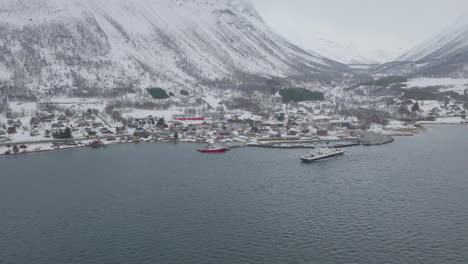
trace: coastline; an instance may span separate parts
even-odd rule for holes
[[[394,141],[393,137],[386,135],[380,135],[376,133],[364,131],[351,131],[359,136],[354,137],[342,135],[339,137],[324,137],[304,138],[292,140],[269,140],[265,141],[260,138],[251,138],[248,140],[237,140],[219,141],[231,149],[245,147],[276,148],[281,149],[306,149],[315,148],[321,144],[330,144],[347,143],[353,146],[358,145],[381,145],[390,143]],[[93,139],[85,138],[75,138],[63,140],[51,139],[52,140],[29,141],[1,143],[0,147],[4,146],[23,145],[28,144],[32,149],[32,146],[41,146],[32,150],[24,149],[16,153],[12,152],[8,154],[4,152],[0,153],[0,157],[13,156],[38,153],[73,149],[78,148],[89,147],[88,144],[97,140],[105,140],[113,136],[107,137],[98,137]],[[112,141],[105,141],[105,146],[109,145],[124,144],[159,143],[167,142],[178,143],[204,144],[208,144],[211,142],[187,139],[176,140],[170,139],[149,139],[131,140],[131,135],[121,135]],[[58,147],[54,143],[62,143]],[[280,144],[291,144],[286,146]],[[66,145],[67,141],[70,145]],[[309,146],[304,145],[309,143]],[[78,141],[81,143],[74,143]],[[43,146],[48,144],[50,146]]]
[[[468,123],[432,122],[427,121],[423,122],[417,122],[414,127],[402,128],[386,128],[380,133],[360,130],[350,132],[359,135],[358,137],[347,137],[340,135],[342,137],[328,138],[318,137],[293,140],[281,140],[273,141],[258,140],[261,138],[252,138],[247,141],[234,140],[221,142],[227,145],[230,149],[242,147],[254,147],[284,149],[311,149],[317,147],[303,144],[315,144],[328,143],[351,142],[351,146],[359,145],[368,146],[389,144],[395,141],[394,137],[404,137],[413,136],[425,132],[430,129],[427,125],[455,125],[468,126]],[[166,142],[200,144],[209,144],[209,141],[203,141],[188,139],[175,140],[171,139],[146,139],[132,140],[132,135],[121,135],[92,138],[53,139],[49,140],[10,142],[0,143],[0,149],[5,146],[22,145],[36,146],[41,145],[45,148],[39,147],[32,150],[25,149],[21,150],[17,153],[12,152],[8,154],[1,152],[0,157],[13,156],[38,153],[67,150],[78,148],[89,147],[88,144],[96,140],[100,140],[105,142],[105,146],[109,145],[124,144],[157,143]],[[283,146],[279,144],[291,143],[291,146]],[[116,138],[112,142],[105,139]],[[52,144],[46,148],[44,144]],[[61,145],[54,145],[54,143],[61,143]],[[66,145],[67,141],[72,145]],[[372,138],[377,136],[377,140]]]

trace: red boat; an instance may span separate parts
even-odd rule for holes
[[[199,152],[204,153],[222,153],[228,151],[228,148],[213,145],[209,145],[204,148],[200,150],[199,151]]]
[[[87,145],[93,148],[95,148],[104,147],[105,145],[104,143],[99,140],[97,140]]]
[[[218,149],[205,149],[199,150],[199,152],[204,153],[218,153],[225,152],[229,149],[225,148],[220,148]]]

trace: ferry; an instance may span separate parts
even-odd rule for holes
[[[321,148],[321,149],[306,155],[300,157],[301,160],[305,162],[312,162],[321,160],[341,155],[345,153],[345,150],[340,149],[336,148]]]

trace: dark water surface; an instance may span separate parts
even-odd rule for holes
[[[383,146],[350,148],[345,156],[313,164],[302,164],[298,157],[304,151],[246,148],[236,149],[224,154],[204,155],[194,151],[200,145],[170,144],[115,145],[104,149],[84,149],[0,158],[0,263],[50,264],[55,263],[214,263],[425,263],[468,263],[468,126],[438,126],[421,135],[398,139],[395,143]]]

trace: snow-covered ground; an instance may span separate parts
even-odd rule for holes
[[[218,98],[211,94],[208,94],[203,98],[205,102],[209,104],[212,108],[216,109],[220,104],[222,100],[221,98]]]
[[[387,124],[386,128],[389,129],[397,129],[408,128],[413,127],[408,125],[407,125],[403,122],[395,120],[392,120]]]
[[[418,124],[460,124],[466,122],[468,122],[467,120],[462,118],[463,117],[441,117],[443,118],[438,118],[434,121],[426,121],[418,122]]]
[[[425,88],[430,87],[441,86],[441,91],[453,91],[458,93],[463,94],[465,90],[468,90],[468,78],[454,79],[456,78],[419,78],[415,79],[412,79],[407,82],[407,88]]]
[[[419,108],[425,112],[428,112],[436,108],[441,109],[442,109],[443,104],[444,103],[436,100],[425,100],[423,101],[418,101],[419,105]]]
[[[149,116],[163,118],[166,120],[172,120],[174,115],[177,115],[184,114],[183,109],[160,110],[151,110],[139,109],[125,108],[127,109],[123,109],[123,113],[122,115],[127,118],[129,117],[138,118],[144,118]]]

